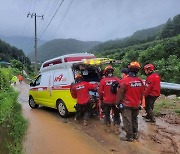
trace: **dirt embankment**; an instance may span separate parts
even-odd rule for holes
[[[112,133],[108,133],[104,131],[104,127],[101,123],[98,118],[92,118],[88,126],[83,126],[83,123],[78,124],[74,122],[74,115],[70,116],[68,119],[64,119],[60,118],[56,110],[51,109],[43,107],[33,110],[28,106],[28,87],[25,83],[21,85],[17,85],[17,87],[21,93],[20,94],[19,100],[23,106],[24,115],[28,118],[30,124],[24,145],[26,153],[67,153],[99,153],[117,153],[126,154],[135,153],[135,154],[168,153],[176,154],[180,153],[180,118],[174,115],[168,114],[158,118],[156,124],[145,123],[143,118],[139,114],[139,132],[140,138],[132,143],[120,141],[119,136]],[[125,134],[121,126],[121,135]]]

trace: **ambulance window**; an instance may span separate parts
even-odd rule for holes
[[[36,86],[40,85],[41,78],[41,74],[39,77],[38,76],[34,83],[34,86]]]
[[[88,68],[85,72],[84,74],[82,71],[82,75],[85,81],[89,82],[92,81],[99,82],[100,81],[100,77],[96,70],[93,68]]]

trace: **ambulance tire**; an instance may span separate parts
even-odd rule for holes
[[[39,107],[39,105],[35,103],[35,102],[32,96],[30,96],[29,99],[29,106],[34,109]]]
[[[68,115],[68,111],[65,104],[62,100],[58,100],[57,103],[57,109],[61,117],[66,118]]]

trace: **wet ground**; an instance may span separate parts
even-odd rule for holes
[[[92,118],[88,126],[83,126],[83,123],[78,124],[74,122],[74,116],[72,115],[67,119],[60,118],[59,113],[55,110],[44,107],[40,107],[37,109],[31,109],[28,104],[28,92],[29,86],[24,83],[20,84],[17,84],[16,88],[20,91],[19,102],[22,104],[24,116],[28,119],[29,123],[29,128],[26,136],[24,142],[24,147],[25,153],[30,154],[48,153],[55,154],[83,153],[92,154],[111,153],[132,154],[130,153],[139,154],[152,154],[159,153],[176,154],[180,153],[180,119],[174,115],[167,115],[157,119],[157,124],[145,123],[143,119],[139,115],[139,134],[140,138],[132,143],[120,141],[119,136],[114,134],[112,130],[111,134],[104,131],[104,127],[101,123],[98,118]],[[125,134],[121,127],[121,137]]]

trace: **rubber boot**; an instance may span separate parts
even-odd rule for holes
[[[136,140],[139,138],[138,133],[133,133],[133,138]]]
[[[120,133],[119,126],[120,125],[116,124],[114,126],[114,133],[115,135],[119,135]]]
[[[134,139],[131,137],[123,136],[119,138],[121,139],[120,140],[124,141],[133,142]]]

